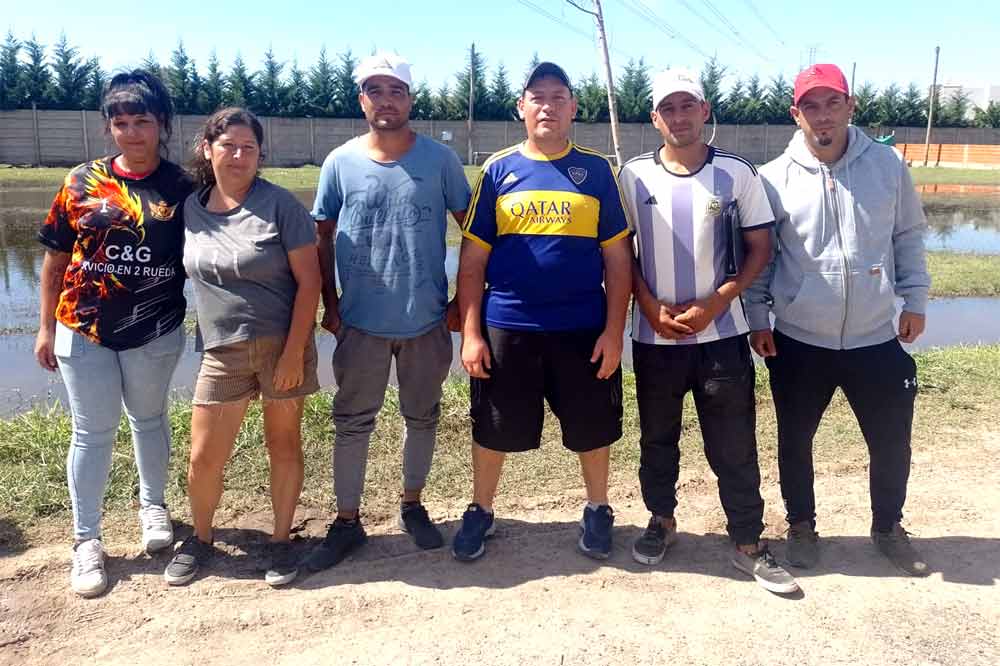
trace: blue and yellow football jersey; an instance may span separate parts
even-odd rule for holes
[[[548,331],[604,328],[606,315],[606,300],[603,286],[604,268],[601,248],[629,236],[621,191],[611,165],[601,153],[570,144],[562,154],[545,157],[528,155],[521,144],[496,153],[488,160],[474,192],[463,236],[491,251],[486,271],[487,287],[483,307],[487,324],[498,328]]]

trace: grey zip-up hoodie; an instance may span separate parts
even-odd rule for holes
[[[856,127],[850,126],[848,148],[842,158],[828,168],[809,151],[801,129],[795,133],[784,153],[759,170],[776,218],[776,252],[770,264],[742,296],[751,330],[770,329],[769,312],[773,311],[779,331],[801,342],[830,349],[849,349],[882,343],[894,338],[895,296],[903,297],[905,311],[924,314],[931,280],[927,272],[924,239],[926,221],[905,162],[897,150],[874,142]]]

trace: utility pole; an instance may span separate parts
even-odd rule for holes
[[[475,166],[474,160],[473,143],[473,125],[474,103],[475,77],[475,49],[473,42],[470,48],[469,90],[468,114],[467,119],[467,164]]]
[[[850,82],[850,94],[853,98],[854,95],[855,83],[856,65],[856,62],[852,62],[852,72]]]
[[[924,166],[926,167],[929,159],[930,139],[933,122],[934,104],[937,94],[937,89],[936,84],[939,59],[940,46],[935,46],[935,57],[932,84],[929,96],[928,123],[925,138],[925,149]]]
[[[608,48],[602,8],[600,0],[593,0],[594,7],[593,11],[586,9],[573,0],[565,0],[571,5],[577,9],[594,17],[598,31],[598,37],[605,70],[612,139],[616,162],[618,167],[622,166],[623,162],[619,138],[619,130],[613,78]]]

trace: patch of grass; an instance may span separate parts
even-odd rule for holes
[[[914,183],[918,185],[927,184],[958,184],[962,185],[971,184],[1000,185],[1000,169],[963,169],[955,168],[914,166],[909,169]]]
[[[71,430],[69,414],[60,409],[37,409],[0,422],[0,513],[22,527],[44,520],[68,521],[69,502],[65,476],[65,458]],[[914,446],[933,447],[941,428],[972,429],[995,426],[995,415],[1000,402],[1000,345],[937,349],[916,355],[921,383],[914,425]],[[445,383],[437,450],[426,494],[428,502],[466,499],[471,492],[470,426],[468,417],[469,389],[466,380],[455,378]],[[556,420],[547,415],[541,451],[508,457],[499,495],[509,500],[580,488],[578,459],[563,449]],[[229,464],[220,515],[238,515],[269,510],[267,461],[259,402],[252,404]],[[400,480],[402,424],[396,390],[390,388],[372,439],[367,472],[364,505],[368,516],[388,516],[397,504]],[[305,477],[301,506],[327,511],[332,507],[331,466],[331,394],[323,391],[307,399],[303,425]],[[817,463],[862,464],[867,454],[860,431],[845,399],[838,393],[818,430],[815,447]],[[180,516],[186,511],[186,467],[189,454],[191,403],[179,399],[171,405],[170,418],[174,441],[167,492],[167,501]],[[131,513],[137,503],[137,480],[128,428],[123,418],[115,446],[111,476],[105,504],[109,514]],[[625,373],[624,437],[612,449],[612,478],[633,488],[637,482],[639,428],[633,373]],[[757,368],[758,438],[762,467],[774,466],[776,429],[765,367]],[[705,470],[697,419],[689,395],[682,427],[682,467]]]
[[[14,167],[0,164],[0,189],[22,188],[29,187],[39,187],[56,188],[62,183],[68,171],[66,167]]]
[[[932,279],[931,297],[954,297],[965,296],[988,297],[1000,296],[1000,256],[945,252],[929,252],[927,258],[929,271]]]

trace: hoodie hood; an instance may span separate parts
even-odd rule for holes
[[[832,171],[844,165],[849,167],[852,163],[859,159],[875,142],[856,126],[850,125],[848,129],[848,145],[845,154],[835,163],[828,166]],[[794,134],[784,153],[795,163],[812,172],[818,172],[821,167],[821,163],[818,159],[809,149],[803,131],[799,129]]]

